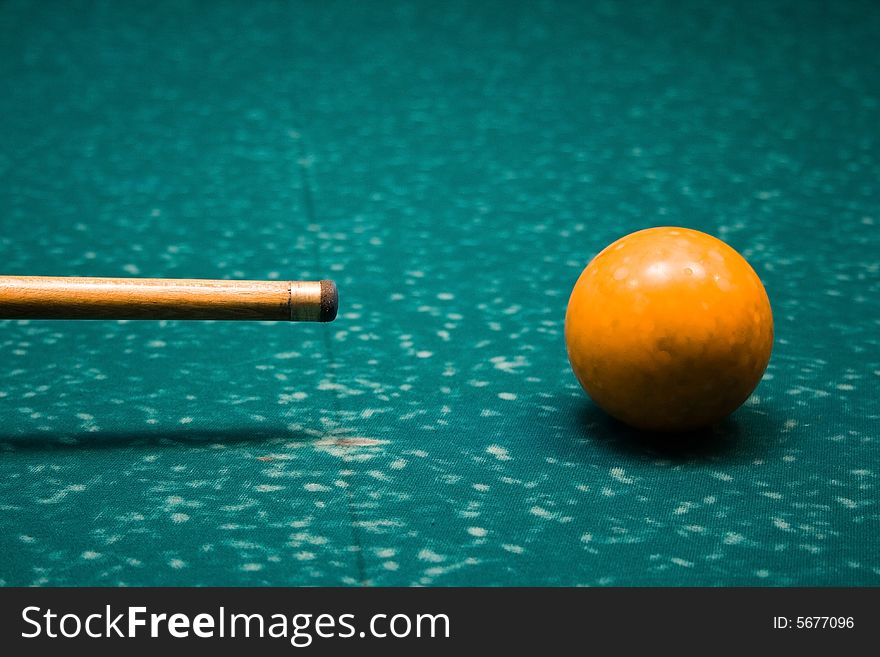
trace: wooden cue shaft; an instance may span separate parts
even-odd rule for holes
[[[316,321],[329,322],[336,318],[338,304],[337,286],[331,281],[275,281],[121,278],[0,276],[0,319],[139,319]]]

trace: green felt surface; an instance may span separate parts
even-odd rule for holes
[[[876,2],[201,2],[0,2],[0,274],[336,279],[341,290],[341,313],[334,325],[0,321],[0,583],[8,585],[334,584],[425,585],[880,585],[878,413],[880,309],[880,82],[877,51],[880,7]],[[764,281],[774,307],[778,341],[765,379],[741,411],[701,439],[659,441],[613,424],[590,404],[568,368],[562,332],[567,295],[583,267],[604,245],[633,230],[666,223],[698,228],[723,238],[747,257]]]

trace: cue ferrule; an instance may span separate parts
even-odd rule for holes
[[[158,319],[323,322],[335,320],[338,307],[338,291],[333,281],[264,281],[232,280],[0,276],[0,319],[115,319],[154,320]]]
[[[338,307],[338,293],[334,281],[324,280],[318,282],[310,281],[289,281],[289,321],[306,321],[327,322],[335,320]]]

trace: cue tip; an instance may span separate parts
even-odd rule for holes
[[[338,290],[335,282],[328,280],[320,280],[321,292],[321,310],[319,322],[331,322],[336,318],[338,310]]]

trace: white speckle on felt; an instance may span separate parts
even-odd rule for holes
[[[62,501],[71,493],[78,492],[82,492],[86,490],[86,486],[81,484],[72,484],[56,492],[51,497],[45,498],[38,498],[37,501],[40,504],[56,504]]]
[[[623,468],[615,467],[611,468],[609,473],[611,477],[623,484],[630,484],[634,482],[634,479],[626,476]]]
[[[540,506],[533,506],[529,511],[529,513],[545,520],[551,520],[563,523],[567,523],[572,521],[574,517],[563,515],[559,512],[550,511]]]
[[[475,537],[485,537],[488,533],[487,529],[480,527],[467,527],[467,533]]]
[[[434,563],[439,563],[445,560],[447,557],[434,552],[429,549],[423,549],[418,553],[417,557],[419,560]]]
[[[324,536],[314,535],[307,532],[298,532],[291,535],[288,545],[292,547],[299,547],[306,543],[312,545],[326,545],[330,540]]]
[[[486,448],[486,453],[490,454],[500,461],[508,461],[512,459],[506,449],[498,445],[491,445]]]
[[[254,490],[258,492],[273,492],[282,490],[286,487],[278,485],[261,484],[254,486]]]
[[[317,483],[312,482],[304,484],[304,489],[309,492],[327,492],[331,490],[331,488],[327,486]]]
[[[285,394],[283,393],[279,395],[278,399],[278,403],[282,405],[289,403],[292,401],[301,401],[308,398],[308,393],[301,391],[296,391],[296,392]]]
[[[508,360],[505,356],[498,356],[490,358],[490,361],[496,369],[509,373],[516,373],[517,369],[528,365],[529,364],[526,358],[520,355],[516,355],[512,360]]]
[[[381,519],[379,520],[366,520],[356,521],[352,524],[356,527],[362,528],[370,532],[379,534],[384,533],[388,533],[404,525],[399,521],[388,519]]]

